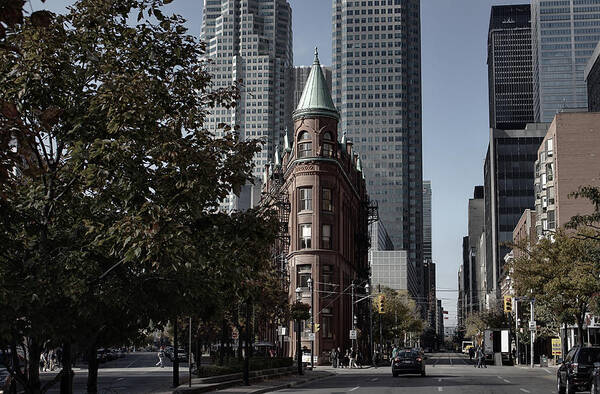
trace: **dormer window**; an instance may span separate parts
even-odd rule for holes
[[[305,132],[301,132],[298,138],[298,157],[308,157],[312,156],[312,143],[310,135],[308,132],[304,131]]]

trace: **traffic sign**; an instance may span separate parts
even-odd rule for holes
[[[534,320],[529,322],[529,330],[532,331],[536,331],[536,321]]]
[[[561,356],[562,354],[562,350],[561,339],[559,338],[553,338],[551,339],[552,355],[555,356]]]
[[[287,335],[287,327],[280,326],[279,328],[278,326],[278,335],[282,336]]]
[[[350,334],[349,335],[351,340],[356,340],[357,338],[357,331],[355,330],[350,330]]]
[[[310,332],[312,333],[308,333],[308,340],[311,341],[315,341],[315,333]]]

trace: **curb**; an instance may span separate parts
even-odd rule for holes
[[[329,378],[336,375],[335,373],[326,372],[329,375],[323,376],[318,376],[305,379],[300,381],[292,382],[286,384],[260,389],[253,391],[249,392],[249,394],[260,394],[265,393],[282,390],[283,389],[290,388],[318,380]]]

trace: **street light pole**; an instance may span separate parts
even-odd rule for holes
[[[368,305],[369,317],[369,347],[370,355],[369,355],[372,360],[372,363],[374,363],[373,356],[374,352],[373,345],[373,331],[372,316],[373,312],[372,307],[372,300],[370,296],[370,286],[367,282],[365,289],[366,293],[369,298],[368,301],[369,301]]]
[[[355,330],[354,315],[354,281],[352,281],[351,286],[351,314],[352,324],[352,328],[353,332]],[[355,343],[353,338],[352,341],[352,347],[354,350]]]
[[[530,328],[530,339],[531,343],[530,346],[531,360],[530,365],[532,369],[534,366],[534,340],[535,336],[534,329],[533,330],[531,326]],[[534,312],[534,301],[536,301],[532,298],[530,302],[530,306],[531,311],[530,312],[531,316],[530,317],[530,324],[535,321]]]
[[[514,297],[515,303],[515,335],[516,353],[516,357],[515,364],[518,365],[520,364],[519,347],[519,336],[518,338],[519,332],[519,326],[518,321],[519,323],[518,306],[518,297]]]
[[[315,342],[316,338],[314,338],[314,327],[315,321],[314,323],[315,318],[314,313],[314,299],[313,282],[311,278],[309,278],[307,282],[308,282],[308,286],[310,291],[311,299],[311,319],[310,323],[311,333],[313,337],[311,341],[311,369],[314,369],[314,352]]]
[[[297,352],[297,360],[298,374],[301,375],[303,374],[302,367],[302,363],[301,340],[301,327],[300,320],[298,317],[296,320],[296,328],[297,326],[296,334],[297,344],[296,342]],[[296,301],[301,302],[302,295],[302,291],[300,287],[297,287],[295,291],[296,293]]]

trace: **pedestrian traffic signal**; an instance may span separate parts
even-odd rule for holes
[[[314,326],[314,331],[312,332],[318,332],[320,328],[320,324],[319,323],[315,323]]]
[[[512,311],[512,297],[510,296],[504,296],[504,312],[507,313],[511,313]]]
[[[379,310],[379,314],[385,314],[385,297],[382,293],[379,297],[379,303],[378,301]]]

